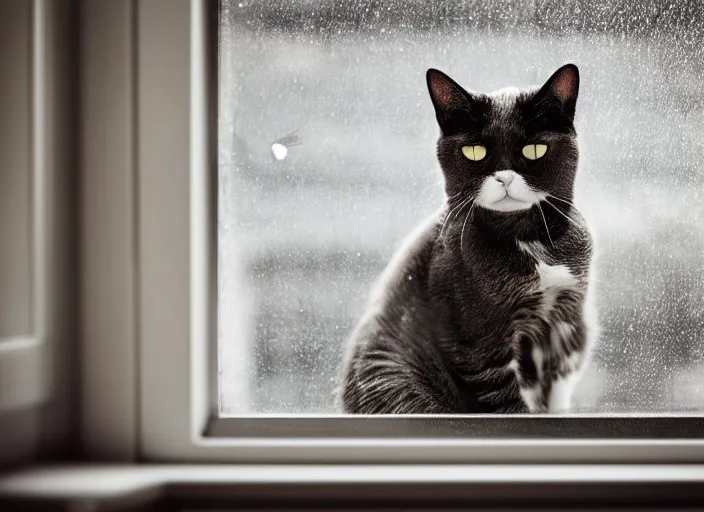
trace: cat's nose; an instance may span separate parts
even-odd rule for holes
[[[509,170],[500,171],[496,172],[494,176],[497,181],[501,182],[507,189],[510,184],[515,176],[514,172]]]

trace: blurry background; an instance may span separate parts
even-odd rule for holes
[[[576,123],[582,152],[576,190],[576,204],[589,220],[598,242],[597,295],[603,333],[577,395],[578,411],[655,412],[703,409],[704,401],[704,2],[647,0],[452,1],[439,3],[424,0],[364,1],[289,0],[285,1],[222,0],[219,57],[219,372],[221,414],[333,412],[333,396],[343,344],[361,314],[370,287],[404,236],[422,219],[439,208],[443,199],[441,175],[434,156],[437,127],[423,76],[428,67],[440,68],[470,90],[490,91],[509,85],[523,87],[542,84],[560,64],[575,62],[582,76]]]

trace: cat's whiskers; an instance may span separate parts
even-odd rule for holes
[[[448,202],[453,200],[455,199],[464,193],[464,191],[461,191],[448,198],[447,199]]]
[[[453,216],[456,220],[457,219],[460,212],[468,205],[470,205],[470,209],[471,211],[471,207],[470,203],[472,202],[473,198],[474,197],[470,196],[463,201],[461,205],[455,212]]]
[[[438,237],[442,237],[445,227],[453,213],[456,210],[461,206],[463,201],[462,200],[459,204],[449,210],[445,217]]]
[[[456,216],[472,199],[471,193],[470,195],[460,201],[458,205],[451,209],[446,216],[442,226],[440,232],[439,236],[441,237],[448,222],[451,216]]]
[[[545,228],[546,226],[546,231],[548,238],[550,241],[552,247],[554,248],[554,244],[550,235],[549,230],[543,210],[541,205],[539,201],[537,204],[539,208],[539,211],[544,222]]]
[[[579,212],[579,209],[571,202],[561,197],[552,194],[548,194],[548,196],[566,204],[567,204],[573,209],[577,212]]]
[[[465,198],[463,198],[459,205],[454,210],[454,214],[452,215],[456,218],[459,212],[462,209],[472,200],[472,197],[473,196],[469,195]]]
[[[563,212],[555,205],[549,201],[546,196],[546,198],[544,199],[546,203],[550,205],[561,215],[570,222],[574,224],[575,226],[579,227],[581,226],[570,217]],[[550,196],[553,197],[555,196]]]
[[[562,202],[567,204],[576,210],[577,210],[576,206],[572,203],[563,198],[560,197],[553,194],[548,194],[548,196],[558,200]]]
[[[463,236],[465,228],[467,221],[473,212],[475,208],[477,203],[475,202],[474,201],[469,209],[462,227],[460,243],[461,254],[463,255]]]

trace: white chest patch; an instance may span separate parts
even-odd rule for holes
[[[544,315],[548,315],[553,308],[556,300],[560,291],[564,289],[576,286],[578,282],[565,265],[557,265],[551,266],[539,260],[537,267],[537,271],[539,276],[539,290],[542,294],[542,311]]]
[[[561,290],[578,286],[578,279],[574,276],[566,265],[559,264],[555,265],[551,265],[545,262],[547,258],[547,251],[543,244],[536,242],[523,242],[519,241],[518,244],[519,249],[528,254],[536,260],[536,269],[539,279],[537,290],[542,294],[542,305],[543,313],[547,315],[554,306],[556,298]]]
[[[556,265],[552,266],[540,261],[537,266],[537,270],[540,280],[539,286],[541,291],[556,288],[569,288],[577,285],[577,280],[566,265]]]

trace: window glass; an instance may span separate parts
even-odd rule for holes
[[[575,62],[580,68],[581,82],[576,121],[581,150],[575,203],[590,223],[597,242],[596,291],[602,334],[575,395],[576,412],[650,412],[695,410],[704,407],[704,6],[699,0],[662,1],[550,0],[532,2],[452,0],[441,4],[426,1],[222,0],[219,40],[219,170],[218,277],[220,410],[223,415],[250,413],[334,413],[333,396],[343,344],[360,317],[371,286],[405,235],[443,204],[442,176],[435,158],[435,143],[439,132],[424,80],[427,67],[440,68],[467,88],[487,92],[506,86],[525,87],[542,84],[562,63]]]

